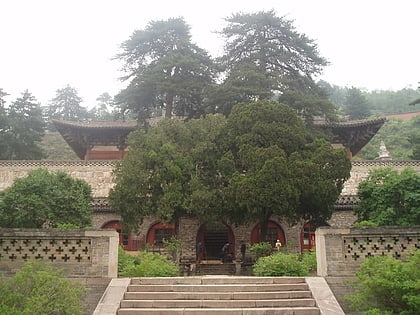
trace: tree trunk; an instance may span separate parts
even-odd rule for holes
[[[174,97],[171,93],[168,93],[166,97],[166,105],[165,118],[172,118],[173,105]]]
[[[267,217],[264,217],[260,222],[260,242],[265,242],[267,238],[268,226],[268,221],[269,221]]]

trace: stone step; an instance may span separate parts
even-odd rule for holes
[[[144,285],[146,284],[138,285],[129,285],[127,289],[128,292],[199,292],[257,292],[280,291],[303,291],[308,290],[308,286],[306,283],[288,284],[255,284],[250,283],[246,284],[203,284],[199,285],[191,284],[158,284]]]
[[[320,313],[305,278],[301,277],[242,277],[217,275],[213,276],[179,277],[171,278],[132,278],[126,289],[117,314],[122,315],[140,315],[144,314],[153,315],[164,314],[201,315],[269,315],[319,315]]]
[[[315,306],[315,301],[311,298],[302,298],[298,299],[288,299],[266,300],[123,300],[121,303],[121,308],[239,308],[284,307],[311,307]]]
[[[250,300],[254,300],[258,299],[262,300],[273,299],[285,299],[308,298],[312,297],[311,291],[275,291],[273,292],[127,292],[123,295],[125,300],[167,300],[171,299],[176,300]]]
[[[156,284],[154,285],[163,284],[194,284],[198,285],[213,284],[280,284],[285,284],[306,283],[304,277],[257,277],[249,276],[251,277],[243,276],[238,277],[232,276],[225,276],[222,275],[218,276],[206,276],[184,277],[153,277],[131,278],[131,284],[136,285],[146,284],[149,285]]]
[[[318,308],[314,307],[286,307],[284,308],[214,308],[178,308],[160,309],[152,308],[138,309],[134,308],[120,309],[117,314],[120,315],[269,315],[319,315],[320,313]]]

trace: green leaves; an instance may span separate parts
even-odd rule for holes
[[[121,45],[122,52],[116,56],[125,63],[124,67],[128,74],[126,79],[131,79],[130,85],[117,96],[117,101],[121,107],[132,110],[141,121],[148,117],[157,109],[165,108],[165,115],[168,119],[174,115],[188,117],[198,117],[206,112],[203,102],[203,90],[213,82],[213,64],[211,59],[205,51],[191,42],[190,28],[182,18],[174,18],[164,21],[151,21],[144,30],[135,31],[131,37]]]
[[[417,314],[420,306],[420,272],[418,267],[420,263],[420,251],[416,250],[413,254],[408,257],[408,262],[403,262],[387,256],[379,256],[366,259],[362,264],[360,270],[356,275],[357,279],[353,284],[356,293],[348,297],[352,304],[353,309],[359,311],[379,310],[378,314],[384,314],[388,312],[391,314],[412,315]]]
[[[92,212],[91,203],[92,199],[90,186],[85,182],[81,180],[75,179],[63,172],[50,173],[44,169],[38,169],[28,173],[27,177],[16,179],[11,186],[0,193],[0,226],[8,228],[32,228],[55,227],[64,224],[72,224],[80,228],[86,227],[91,225],[91,216]]]
[[[22,315],[40,314],[51,315],[57,314],[68,315],[80,315],[84,313],[82,301],[86,294],[86,289],[80,284],[65,278],[60,270],[53,267],[49,264],[42,263],[38,261],[31,261],[26,263],[20,271],[9,280],[0,278],[0,293],[1,297],[0,304],[0,310],[2,314],[13,315],[21,314]]]
[[[360,204],[355,210],[359,220],[369,220],[379,225],[392,225],[413,226],[420,225],[420,177],[418,173],[412,169],[407,168],[400,172],[389,168],[384,168],[371,171],[369,177],[359,185],[358,196],[360,199]]]
[[[109,196],[112,206],[120,212],[126,226],[135,230],[146,216],[157,216],[161,221],[176,223],[181,216],[192,216],[199,219],[201,223],[218,222],[242,223],[259,221],[262,232],[273,214],[293,223],[301,219],[324,223],[331,215],[334,204],[350,171],[349,157],[344,150],[334,150],[326,140],[309,141],[309,136],[301,119],[289,107],[275,102],[260,101],[235,106],[227,119],[220,115],[211,115],[183,122],[175,119],[165,120],[156,126],[145,130],[138,130],[129,136],[130,151],[115,171],[116,183]]]

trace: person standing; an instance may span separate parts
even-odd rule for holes
[[[240,249],[242,257],[242,262],[245,262],[246,254],[246,243],[245,245],[244,241],[242,241]]]
[[[221,254],[221,259],[222,263],[225,262],[227,257],[229,253],[229,243],[227,243],[222,247]]]
[[[203,247],[201,242],[198,242],[196,245],[196,260],[198,264],[201,262],[203,255],[202,257],[203,251]]]

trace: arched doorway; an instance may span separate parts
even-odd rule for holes
[[[232,229],[228,226],[222,223],[218,224],[212,224],[211,226],[201,225],[197,233],[196,244],[201,243],[203,251],[202,254],[202,260],[220,260],[222,248],[226,243],[230,243],[229,244],[228,252],[232,254],[232,259],[235,259],[235,238]]]
[[[104,229],[113,229],[117,231],[119,235],[119,244],[126,250],[136,250],[139,248],[135,248],[135,242],[133,242],[132,236],[127,232],[124,226],[120,221],[116,220],[108,222],[101,227]]]
[[[175,230],[173,224],[169,223],[163,223],[159,222],[152,225],[147,234],[146,241],[147,244],[156,248],[162,248],[163,246],[163,241],[166,240],[170,240],[172,236],[175,236]]]
[[[274,248],[277,241],[279,239],[283,247],[286,243],[285,235],[283,230],[280,226],[280,225],[273,221],[269,221],[268,224],[266,242],[269,242],[272,246]],[[254,226],[254,227],[251,233],[251,245],[255,243],[261,242],[260,232],[261,230],[260,224],[259,223]]]

